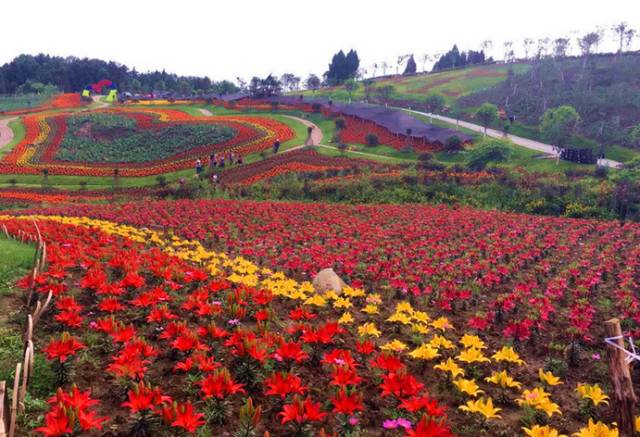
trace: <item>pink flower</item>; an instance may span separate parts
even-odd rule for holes
[[[359,421],[358,417],[352,416],[348,419],[348,423],[352,426],[354,426],[358,425]]]

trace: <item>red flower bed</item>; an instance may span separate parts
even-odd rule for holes
[[[47,243],[48,270],[36,278],[35,289],[38,294],[55,293],[51,320],[38,330],[36,348],[42,348],[58,370],[56,374],[68,377],[50,400],[43,424],[34,431],[49,436],[105,430],[118,435],[131,435],[133,429],[148,436],[203,431],[223,434],[249,430],[274,435],[294,435],[302,430],[315,436],[360,429],[366,436],[379,431],[387,410],[403,415],[406,424],[416,423],[416,432],[429,421],[444,436],[450,435],[444,420],[445,411],[427,393],[417,367],[392,353],[379,351],[371,341],[359,342],[330,316],[331,308],[304,309],[299,301],[274,295],[271,291],[231,282],[223,277],[211,277],[200,268],[152,247],[91,228],[41,220],[38,225]],[[34,231],[32,220],[0,220],[11,234]],[[19,284],[28,286],[32,275],[28,275]],[[91,356],[79,366],[78,355]]]
[[[363,144],[367,144],[366,136],[369,134],[376,134],[379,144],[387,145],[399,150],[406,146],[410,146],[419,151],[428,151],[432,152],[442,150],[442,146],[438,144],[432,144],[423,140],[408,138],[403,135],[395,135],[386,129],[374,123],[359,119],[355,117],[344,116],[346,123],[345,128],[340,131],[340,137],[342,142],[346,143]]]
[[[380,164],[370,161],[346,158],[330,157],[321,155],[314,151],[304,150],[295,150],[295,151],[283,153],[261,161],[232,169],[223,173],[222,179],[225,184],[231,184],[250,185],[259,181],[269,179],[287,173],[316,172],[330,170],[338,170],[365,166],[377,168],[382,167]]]
[[[551,328],[570,333],[573,338],[591,342],[597,323],[615,314],[632,323],[640,322],[640,299],[636,293],[640,276],[640,225],[544,217],[429,206],[355,206],[314,204],[224,201],[179,201],[175,202],[141,202],[110,206],[79,206],[65,211],[143,226],[154,225],[173,229],[184,237],[198,239],[232,255],[243,255],[260,264],[282,270],[299,278],[310,278],[323,267],[332,267],[341,275],[370,290],[386,290],[391,293],[425,296],[443,312],[459,315],[463,324],[521,340],[544,334]],[[596,298],[604,293],[616,298],[609,303]]]
[[[79,93],[68,93],[64,94],[60,94],[45,102],[41,105],[31,108],[25,108],[12,111],[3,112],[2,115],[22,115],[58,109],[71,109],[87,105],[87,102],[83,101]]]

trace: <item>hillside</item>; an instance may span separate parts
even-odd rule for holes
[[[408,104],[418,102],[428,95],[434,93],[441,93],[449,104],[454,102],[459,98],[483,90],[490,88],[502,82],[507,78],[509,67],[505,65],[489,64],[454,70],[434,73],[420,74],[413,76],[389,76],[374,80],[369,96],[369,100],[377,100],[376,91],[385,86],[392,85],[394,89],[390,99],[397,103],[404,102]],[[317,91],[304,91],[300,94],[330,98],[336,100],[349,100],[349,96],[343,86],[323,88]],[[357,88],[352,94],[352,100],[360,100],[366,97],[365,87],[360,83]],[[523,63],[510,66],[518,73],[523,73],[529,70],[530,66]]]

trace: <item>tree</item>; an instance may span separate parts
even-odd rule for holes
[[[384,61],[381,63],[381,67],[383,71],[383,76],[386,76],[386,72],[389,67],[389,63],[386,61]]]
[[[585,67],[594,47],[597,47],[600,41],[600,34],[596,32],[590,32],[578,39],[578,45],[582,53],[583,57],[583,70]]]
[[[310,74],[306,80],[306,88],[315,92],[316,91],[320,88],[321,82],[319,78],[314,74]]]
[[[377,89],[377,92],[380,98],[385,104],[386,105],[391,97],[394,93],[395,92],[395,88],[391,85],[386,85]]]
[[[190,83],[185,80],[181,80],[178,84],[178,91],[180,95],[185,96],[190,96],[193,92],[193,88]]]
[[[540,130],[542,139],[559,148],[563,148],[571,139],[575,131],[580,120],[578,112],[572,106],[564,105],[559,107],[548,109],[542,116],[540,120]]]
[[[430,114],[431,122],[433,122],[433,113],[441,111],[445,105],[445,101],[444,97],[440,94],[435,93],[428,95],[425,99],[425,106],[427,110]]]
[[[628,27],[627,23],[623,22],[613,26],[612,29],[615,32],[616,36],[615,38],[619,44],[617,55],[617,59],[622,53],[626,42],[631,40],[635,34],[635,30]]]
[[[504,62],[507,63],[512,62],[514,55],[513,46],[513,42],[511,41],[504,41],[503,45],[505,50],[504,55]]]
[[[254,76],[251,80],[249,86],[249,91],[252,96],[258,98],[263,98],[276,96],[282,93],[282,83],[276,78],[271,74],[264,79]]]
[[[484,135],[486,136],[488,126],[498,119],[498,108],[493,104],[487,102],[481,105],[479,109],[476,111],[475,116],[481,123],[484,128]]]
[[[417,71],[417,66],[413,55],[410,55],[410,56],[406,63],[405,69],[403,75],[411,75],[416,73]]]
[[[369,78],[362,80],[362,83],[364,88],[365,100],[368,102],[370,99],[373,88],[373,86],[375,82],[373,79]]]
[[[283,88],[288,91],[292,91],[297,90],[301,79],[297,76],[291,73],[286,73],[281,76],[281,80]]]
[[[553,42],[553,55],[555,59],[559,60],[565,58],[567,54],[570,44],[570,40],[567,38],[560,37],[562,38],[556,38]]]
[[[426,53],[421,56],[422,66],[422,71],[425,72],[426,70],[426,63],[431,59],[431,55],[427,53]]]
[[[529,53],[534,43],[534,40],[531,38],[525,38],[523,42],[523,47],[525,55],[525,59],[528,60],[529,58]]]
[[[483,51],[484,53],[488,53],[488,51],[492,48],[493,44],[492,40],[486,40],[481,43],[482,52]]]
[[[348,80],[344,82],[344,87],[347,92],[349,96],[349,103],[351,103],[352,98],[352,94],[358,87],[358,83],[353,79],[348,79]]]
[[[629,138],[632,145],[636,147],[640,147],[640,124],[638,124],[630,130]]]
[[[374,62],[372,65],[372,77],[375,77],[378,67],[378,63]]]
[[[359,67],[359,58],[356,51],[351,49],[346,56],[342,50],[341,50],[333,56],[331,63],[330,62],[328,70],[324,75],[327,82],[332,85],[338,85],[343,83],[349,79],[355,78]]]
[[[546,37],[538,39],[537,44],[537,50],[536,57],[539,61],[547,56],[548,49],[548,45],[550,41],[550,38]]]

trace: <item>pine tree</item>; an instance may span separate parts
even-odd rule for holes
[[[413,54],[412,54],[407,61],[406,64],[405,71],[404,69],[403,75],[408,75],[415,74],[417,70],[417,67]]]

